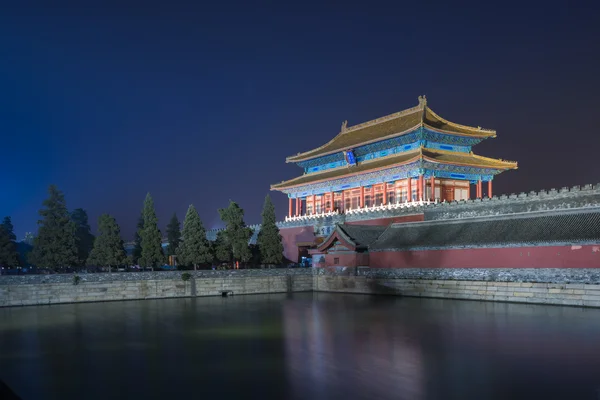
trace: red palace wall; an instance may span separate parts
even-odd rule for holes
[[[284,257],[293,262],[298,262],[299,250],[297,244],[303,242],[313,243],[315,241],[314,230],[313,226],[303,226],[305,227],[284,228],[279,230],[282,237],[282,241],[284,249]]]
[[[399,216],[401,217],[382,218],[376,219],[346,222],[349,225],[360,225],[381,226],[385,226],[394,223],[419,222],[424,221],[424,214],[413,214],[415,215]]]
[[[460,249],[438,250],[405,251],[371,252],[369,256],[370,260],[370,267],[375,268],[600,268],[600,245],[586,245],[584,246],[550,246],[528,247]]]
[[[337,267],[342,266],[346,267],[369,266],[369,253],[353,253],[340,253],[322,254],[325,259],[325,265],[320,264],[314,266],[321,267]],[[313,256],[313,261],[316,257],[318,259],[321,255],[321,254]],[[338,262],[336,264],[336,258]]]

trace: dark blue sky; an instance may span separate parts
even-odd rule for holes
[[[210,6],[189,2],[121,2],[52,2],[53,6],[20,1],[3,8],[0,17],[0,129],[3,167],[0,173],[0,215],[11,215],[19,238],[27,231],[36,231],[37,212],[52,182],[65,192],[69,208],[86,208],[95,229],[97,216],[106,212],[116,217],[127,240],[132,237],[146,191],[153,193],[162,230],[174,211],[182,219],[189,203],[194,203],[208,228],[219,226],[218,208],[235,199],[246,211],[246,223],[259,223],[262,204],[270,184],[299,175],[302,169],[285,163],[286,156],[319,146],[337,134],[343,119],[352,125],[416,105],[418,96],[425,93],[433,110],[454,122],[496,129],[499,136],[475,147],[476,153],[520,162],[520,169],[500,175],[495,181],[495,194],[600,182],[598,116],[600,108],[600,22],[598,2],[543,2],[538,4],[473,2],[460,8],[447,2],[396,2],[385,5],[313,4],[306,2],[282,5],[223,2]],[[272,193],[280,219],[287,211],[287,200],[283,194]]]

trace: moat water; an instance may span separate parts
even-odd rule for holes
[[[600,309],[375,296],[308,293],[304,294],[160,300],[62,305],[0,309],[0,378],[24,399],[197,399],[507,399],[600,399]]]

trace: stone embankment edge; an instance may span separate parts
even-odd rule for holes
[[[380,294],[421,297],[562,305],[594,307],[600,307],[600,269],[592,269],[409,269],[339,268],[334,270],[320,269],[282,269],[211,271],[191,271],[192,280],[185,282],[181,279],[181,272],[161,272],[94,274],[81,274],[82,280],[78,285],[73,285],[73,275],[23,276],[0,277],[0,306],[13,306],[67,303],[211,296],[220,295],[222,290],[232,290],[235,295],[301,292],[320,292]]]
[[[209,270],[187,271],[162,271],[128,272],[96,273],[90,274],[86,273],[78,274],[82,283],[89,282],[139,281],[144,280],[180,280],[183,272],[187,272],[194,278],[248,277],[283,276],[294,275],[313,275],[313,270],[307,268],[287,269],[271,268],[273,269],[253,269],[231,270]],[[27,284],[62,283],[72,283],[74,274],[54,274],[50,275],[22,275],[10,276],[6,275],[0,276],[0,285]]]
[[[452,280],[428,280],[422,279],[416,280],[388,278],[373,278],[361,276],[319,275],[315,277],[314,291],[321,292],[398,295],[410,297],[439,298],[465,300],[472,300],[539,304],[600,307],[600,284],[568,284],[517,282],[468,281]]]
[[[130,279],[118,280],[113,276],[113,280],[97,281],[80,281],[78,285],[73,284],[71,275],[71,283],[63,282],[57,282],[10,284],[0,285],[0,306],[19,306],[108,301],[174,298],[210,296],[220,296],[223,291],[231,292],[235,295],[301,292],[311,292],[313,288],[313,273],[309,270],[308,273],[275,274],[271,275],[265,274],[215,274],[211,276],[195,276],[187,281],[183,281],[180,272],[177,278],[149,279],[134,280]]]

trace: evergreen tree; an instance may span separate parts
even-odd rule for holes
[[[19,264],[19,255],[17,250],[16,237],[12,223],[11,218],[7,216],[0,225],[0,266],[9,267],[17,267]]]
[[[76,226],[76,241],[78,252],[78,265],[81,266],[85,265],[87,259],[94,244],[94,236],[92,235],[90,225],[89,225],[87,212],[83,208],[79,208],[72,211],[71,218]]]
[[[141,257],[142,251],[141,242],[141,238],[140,234],[144,226],[144,222],[143,211],[138,220],[134,237],[134,247],[131,254],[134,265],[138,264]]]
[[[9,238],[12,242],[16,242],[16,236],[14,233],[14,227],[12,223],[11,217],[7,216],[3,219],[1,226],[7,234]]]
[[[100,215],[98,222],[99,230],[99,234],[94,243],[93,248],[86,263],[91,266],[98,266],[107,267],[111,273],[111,267],[125,264],[127,259],[123,241],[120,234],[120,228],[115,219],[108,214]]]
[[[190,205],[185,216],[183,230],[183,240],[180,245],[177,253],[179,262],[184,265],[193,265],[196,271],[198,264],[207,263],[212,262],[212,257],[210,244],[206,237],[206,232],[201,220],[194,206]]]
[[[223,209],[219,209],[219,213],[222,221],[224,222],[226,226],[224,235],[231,249],[231,253],[234,261],[239,261],[246,262],[250,260],[251,256],[251,252],[249,248],[249,241],[252,235],[252,229],[247,227],[243,219],[244,215],[244,210],[236,203],[231,200],[228,207]]]
[[[257,240],[261,258],[261,262],[264,264],[280,264],[283,259],[283,249],[282,238],[279,229],[276,224],[275,208],[268,194],[265,199],[262,215],[262,222],[260,231]]]
[[[254,268],[259,267],[261,264],[261,259],[259,247],[257,244],[250,244],[249,247],[251,254],[250,265]]]
[[[181,226],[179,221],[175,213],[174,213],[167,227],[167,240],[168,238],[167,255],[169,256],[177,254],[177,250],[180,244],[181,240]]]
[[[140,233],[141,243],[141,256],[139,260],[139,265],[144,268],[149,267],[153,269],[164,264],[164,255],[162,249],[161,233],[158,227],[158,221],[155,210],[153,200],[150,194],[148,193],[144,201],[143,214],[144,224]]]
[[[232,250],[231,246],[226,238],[225,231],[218,231],[217,233],[215,242],[212,244],[214,257],[219,263],[224,262],[230,264],[232,261]]]
[[[44,208],[38,211],[42,219],[38,221],[39,228],[37,236],[34,241],[34,248],[30,254],[31,261],[34,265],[44,268],[67,267],[73,266],[77,264],[77,249],[75,237],[76,226],[71,219],[68,211],[63,193],[54,185],[50,185],[49,190],[49,196],[43,203]]]

